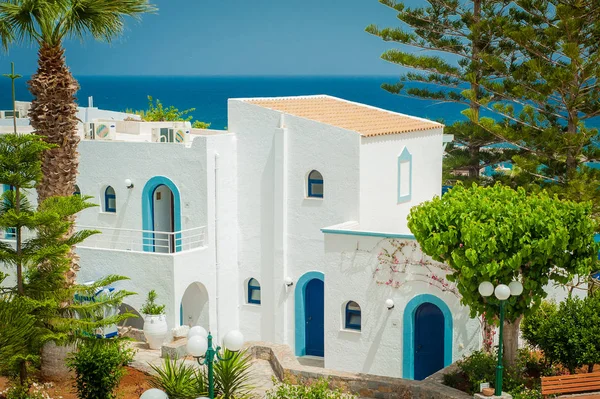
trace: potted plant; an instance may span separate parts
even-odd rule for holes
[[[168,333],[168,328],[165,315],[164,313],[165,305],[159,305],[155,303],[157,296],[155,290],[151,290],[148,294],[147,300],[141,309],[141,312],[144,316],[144,326],[143,330],[145,337],[150,349],[160,349]]]

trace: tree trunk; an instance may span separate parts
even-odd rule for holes
[[[45,141],[58,146],[45,152],[42,162],[43,177],[37,187],[38,199],[39,203],[52,196],[69,196],[74,194],[78,170],[79,158],[77,147],[80,140],[78,133],[77,105],[75,95],[79,87],[65,63],[64,50],[61,44],[54,46],[41,44],[38,54],[38,69],[29,82],[29,89],[34,98],[29,113],[31,124],[36,133],[44,137]],[[67,284],[73,284],[79,267],[78,258],[71,248],[71,266],[65,277]],[[74,231],[70,231],[66,234],[71,235]]]
[[[511,323],[506,321],[504,322],[503,339],[504,352],[503,355],[504,360],[508,366],[513,366],[516,364],[518,355],[518,344],[520,321],[522,320],[522,316],[519,316],[515,321]]]

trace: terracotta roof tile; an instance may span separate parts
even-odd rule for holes
[[[364,105],[343,100],[328,96],[309,96],[301,97],[262,98],[246,99],[246,102],[292,115],[339,127],[357,132],[363,136],[373,136],[395,134],[435,129],[443,127],[441,124]]]

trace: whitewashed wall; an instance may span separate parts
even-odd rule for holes
[[[441,196],[443,147],[442,142],[443,128],[428,131],[371,137],[362,137],[360,149],[360,218],[346,220],[360,220],[361,229],[366,230],[410,234],[406,219],[412,207],[424,201],[432,199],[436,195]],[[398,157],[406,147],[412,156],[412,185],[411,200],[404,202],[398,203]]]
[[[403,317],[406,304],[417,295],[430,294],[442,299],[449,306],[453,319],[452,356],[453,361],[480,347],[481,343],[480,325],[478,320],[470,319],[468,308],[461,306],[458,298],[454,293],[443,291],[415,274],[426,272],[422,266],[413,266],[410,271],[407,283],[397,288],[377,284],[374,273],[378,265],[378,253],[386,243],[387,238],[350,235],[325,234],[325,249],[327,264],[325,275],[325,367],[339,370],[369,373],[394,377],[402,377],[403,349]],[[362,318],[362,328],[360,332],[343,328],[343,305],[350,300],[357,302],[361,306]],[[392,310],[388,310],[384,303],[388,299],[392,299],[395,305]],[[418,259],[421,255],[419,250],[412,259]],[[397,281],[406,281],[405,277],[399,276]],[[436,273],[443,274],[442,270],[434,269]]]
[[[284,279],[288,276],[296,280],[309,271],[324,269],[323,238],[319,228],[325,225],[338,223],[358,217],[359,165],[358,161],[360,137],[357,133],[292,116],[237,100],[229,100],[229,128],[238,135],[238,186],[239,258],[240,272],[238,287],[240,298],[240,328],[248,339],[260,339],[294,345],[294,308],[293,291],[285,288]],[[307,175],[314,168],[324,176],[324,199],[307,198]],[[245,284],[251,276],[261,283],[261,306],[247,304]]]
[[[78,224],[103,227],[142,229],[142,193],[145,183],[155,176],[163,176],[169,178],[178,188],[181,195],[181,221],[182,229],[204,226],[207,220],[206,201],[206,148],[204,142],[200,140],[188,148],[180,144],[162,143],[142,143],[83,141],[79,145],[80,165],[77,183],[83,195],[94,196],[93,202],[99,205],[103,204],[104,190],[110,184],[116,191],[116,213],[105,213],[101,207],[96,207],[83,211],[78,218]],[[124,181],[128,177],[134,184],[134,189],[126,189]]]
[[[134,292],[138,294],[129,298],[124,302],[139,311],[145,301],[149,291],[155,289],[158,295],[157,303],[166,305],[165,310],[169,327],[173,327],[178,324],[179,309],[174,300],[174,259],[172,255],[162,254],[146,253],[85,248],[78,248],[77,252],[80,257],[80,270],[77,278],[79,282],[96,281],[111,274],[121,275],[130,279],[113,285],[116,289]]]

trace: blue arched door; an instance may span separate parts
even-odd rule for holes
[[[306,355],[310,355],[324,357],[324,282],[318,279],[313,279],[306,284],[305,291],[305,319]]]
[[[423,303],[417,309],[415,313],[414,355],[414,380],[421,380],[436,372],[444,367],[444,316],[441,310],[435,305],[431,303]]]

